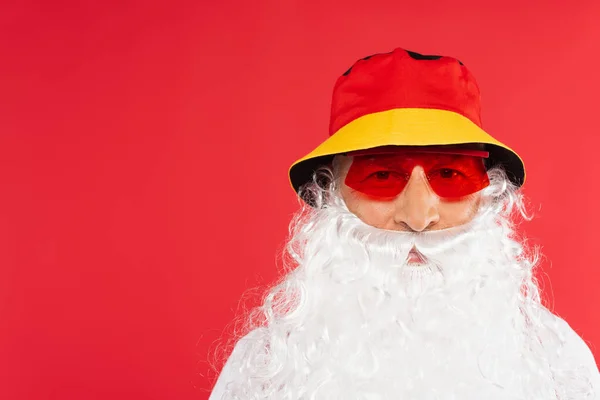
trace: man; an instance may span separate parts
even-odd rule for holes
[[[600,399],[600,375],[590,349],[568,324],[542,306],[533,274],[536,257],[516,236],[514,216],[525,216],[520,188],[526,179],[524,165],[517,153],[485,132],[481,127],[479,89],[473,76],[461,62],[451,57],[427,56],[397,48],[392,52],[362,58],[338,79],[334,89],[329,139],[290,168],[290,181],[306,205],[292,223],[292,235],[288,245],[287,275],[272,288],[248,325],[248,334],[238,341],[212,392],[211,399],[541,399]]]

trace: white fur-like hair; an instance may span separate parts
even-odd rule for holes
[[[229,383],[225,399],[263,399],[449,399],[507,399],[548,400],[585,399],[589,394],[588,380],[575,374],[577,365],[556,367],[553,362],[561,353],[562,338],[560,332],[547,322],[548,310],[542,305],[534,271],[539,255],[537,249],[528,249],[516,233],[517,217],[530,219],[526,212],[523,196],[499,167],[488,171],[491,184],[482,191],[482,202],[475,220],[463,227],[424,234],[386,231],[367,226],[348,210],[339,193],[339,174],[335,161],[332,168],[322,168],[298,194],[307,201],[292,221],[284,261],[284,276],[267,294],[262,305],[251,313],[246,326],[246,346],[231,363],[239,373],[239,380]],[[411,270],[409,282],[412,289],[418,283],[417,295],[399,292],[403,268],[393,265],[396,260],[404,259],[414,242],[434,261],[439,249],[455,268],[433,272],[422,279],[420,270]],[[487,301],[490,305],[489,313],[477,319],[471,319]],[[467,242],[477,235],[483,247],[472,251]],[[429,339],[448,344],[447,351],[429,346]],[[350,245],[341,249],[327,240],[333,236]],[[475,369],[461,365],[461,358],[474,361]],[[430,283],[439,277],[451,291]],[[515,337],[498,334],[504,328],[516,333]],[[466,256],[470,268],[457,268]],[[335,319],[343,315],[333,324],[321,318]],[[418,302],[425,290],[427,301]],[[495,302],[494,294],[507,297]],[[453,240],[452,249],[442,244]],[[400,236],[408,245],[398,245]]]

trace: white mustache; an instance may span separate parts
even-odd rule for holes
[[[492,228],[482,229],[483,227],[476,224],[469,224],[437,231],[430,231],[419,233],[414,233],[412,241],[417,250],[427,256],[433,256],[453,250],[458,248],[466,242],[474,243],[475,239],[479,236],[492,233]]]
[[[354,225],[351,229],[347,238],[361,245],[367,244],[373,256],[389,254],[393,255],[396,260],[404,260],[413,248],[427,258],[434,259],[440,256],[463,252],[467,249],[472,248],[473,243],[477,243],[477,239],[482,239],[487,235],[494,235],[501,227],[490,222],[489,217],[478,217],[467,223],[462,225],[445,229],[417,232],[386,230],[373,227],[363,223],[354,217],[352,223]]]

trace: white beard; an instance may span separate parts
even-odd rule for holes
[[[253,332],[247,348],[232,363],[243,377],[231,385],[228,397],[234,399],[324,399],[328,400],[373,399],[465,400],[560,399],[583,398],[569,393],[583,393],[566,372],[553,369],[548,354],[559,346],[559,339],[543,323],[546,311],[539,302],[531,274],[532,265],[520,257],[521,246],[509,238],[510,228],[498,223],[497,216],[488,213],[461,227],[421,234],[387,231],[367,226],[340,204],[318,211],[302,224],[292,245],[297,251],[296,267],[271,292],[262,308],[265,324]],[[405,262],[413,245],[428,259],[426,265],[412,266]]]

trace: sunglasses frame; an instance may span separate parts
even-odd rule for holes
[[[388,146],[384,146],[382,147],[353,151],[344,154],[348,156],[363,156],[395,154],[399,155],[404,154],[421,154],[425,153],[434,154],[439,154],[460,155],[481,158],[484,163],[484,167],[486,170],[485,161],[489,156],[489,152],[481,150],[456,148],[450,148],[443,146],[412,146],[408,147]],[[459,197],[449,197],[439,196],[448,200],[461,198]]]

